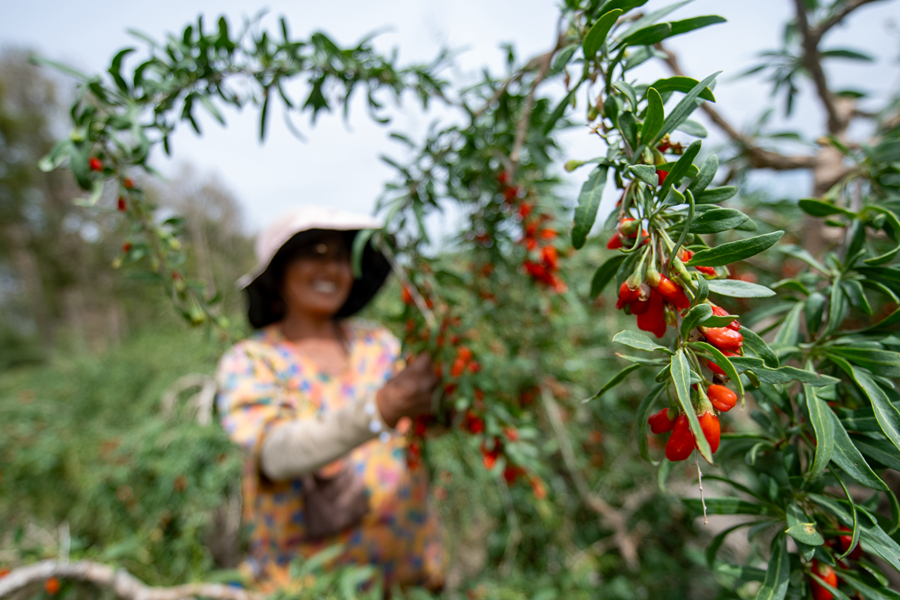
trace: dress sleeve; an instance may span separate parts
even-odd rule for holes
[[[286,391],[280,383],[272,367],[256,352],[252,352],[244,342],[236,345],[223,356],[219,364],[216,377],[217,387],[216,403],[222,424],[230,439],[250,454],[258,458],[262,441],[267,433],[275,426],[296,418],[296,410],[286,397]]]

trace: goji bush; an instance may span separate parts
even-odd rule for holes
[[[637,411],[634,433],[640,452],[665,483],[676,463],[696,456],[697,477],[728,490],[724,497],[685,498],[684,504],[694,515],[743,515],[741,522],[717,534],[706,547],[707,564],[733,588],[757,581],[756,598],[894,597],[881,568],[900,570],[900,505],[882,473],[900,466],[900,400],[893,381],[900,373],[900,343],[891,329],[900,321],[898,188],[900,184],[900,127],[895,119],[881,119],[874,143],[856,146],[826,138],[848,168],[817,197],[799,200],[801,211],[844,233],[818,256],[784,244],[781,249],[807,266],[769,287],[734,275],[764,252],[774,253],[785,232],[767,229],[738,207],[720,205],[739,194],[736,185],[717,185],[719,159],[701,151],[705,128],[689,118],[701,104],[714,102],[716,73],[699,80],[680,75],[641,83],[637,67],[664,54],[661,42],[723,21],[715,15],[665,21],[676,5],[643,15],[640,0],[565,0],[557,43],[548,52],[521,66],[511,57],[508,73],[456,91],[438,75],[443,56],[430,65],[403,69],[376,55],[368,45],[342,50],[321,34],[293,42],[282,23],[282,42],[262,32],[232,37],[224,20],[209,34],[201,23],[158,47],[126,77],[122,63],[130,48],[117,54],[110,67],[111,82],[85,76],[73,117],[75,129],[43,163],[49,169],[68,162],[78,182],[97,202],[108,183],[117,190],[117,207],[135,226],[122,260],[147,266],[191,324],[226,322],[214,312],[201,284],[185,279],[176,221],[158,222],[134,178],[154,144],[166,145],[178,114],[197,128],[192,113],[199,107],[218,115],[213,101],[260,105],[263,135],[271,98],[280,97],[287,110],[318,112],[345,101],[355,86],[366,87],[371,109],[380,110],[379,90],[461,106],[461,118],[447,127],[434,126],[421,143],[397,134],[408,146],[407,160],[390,160],[398,172],[379,205],[386,229],[357,236],[355,255],[370,241],[389,253],[401,278],[406,350],[431,352],[445,381],[433,421],[467,435],[465,447],[481,454],[481,463],[508,484],[527,479],[536,498],[544,498],[547,449],[538,442],[533,404],[540,400],[553,422],[566,371],[554,362],[554,321],[582,308],[566,274],[572,251],[596,245],[591,235],[606,187],[615,187],[618,200],[602,240],[608,251],[589,284],[592,297],[612,287],[618,310],[635,317],[635,326],[611,338],[628,350],[618,356],[628,363],[593,396],[595,401],[640,370],[655,383]],[[599,158],[569,161],[565,170],[590,169],[575,206],[571,237],[563,234],[566,203],[560,201],[554,169],[560,158],[557,132],[573,122],[589,125]],[[862,2],[799,3],[796,22],[808,47]],[[763,563],[732,564],[718,556],[726,536],[744,526],[766,547]],[[462,230],[449,248],[437,250],[424,223],[428,216],[452,205],[463,215]],[[419,421],[409,444],[410,465],[427,462],[429,421]],[[282,82],[296,75],[310,78],[309,94],[302,106],[284,93]],[[565,97],[551,100],[544,82],[563,81]],[[237,75],[257,86],[249,92],[228,86]],[[737,404],[751,409],[750,419],[732,418]],[[592,500],[572,468],[568,470],[582,496]],[[670,436],[652,449],[650,434]],[[569,452],[563,435],[557,445],[564,458]],[[747,298],[762,307],[746,314]],[[817,82],[815,64],[804,64]]]

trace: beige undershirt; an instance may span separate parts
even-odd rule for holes
[[[310,418],[295,420],[276,427],[263,439],[260,458],[260,469],[270,480],[278,481],[296,478],[312,472],[345,455],[358,446],[376,437],[383,432],[390,431],[377,407],[374,393],[370,398],[354,402],[337,411]]]

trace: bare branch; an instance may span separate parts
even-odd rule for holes
[[[743,153],[752,168],[779,170],[813,169],[816,164],[816,158],[812,156],[787,156],[756,146],[745,136],[739,132],[708,102],[704,102],[700,107],[715,125],[730,139],[743,149]],[[655,47],[666,54],[665,62],[676,76],[685,76],[676,55],[661,44],[657,44]]]
[[[883,0],[850,0],[833,15],[827,19],[810,29],[810,34],[815,40],[817,44],[828,30],[839,24],[857,9],[864,5]]]
[[[549,387],[542,383],[540,387],[542,400],[555,436],[559,445],[565,467],[573,481],[577,493],[584,504],[600,516],[602,522],[613,530],[613,538],[629,570],[636,571],[639,566],[637,547],[637,541],[628,529],[628,519],[627,515],[613,507],[602,499],[592,494],[583,476],[578,468],[574,452],[570,441],[560,417],[558,406]]]
[[[538,58],[539,62],[539,70],[532,84],[526,99],[520,119],[517,125],[516,135],[510,157],[511,165],[510,180],[514,179],[515,172],[519,164],[521,151],[524,144],[533,107],[537,88],[544,79],[549,71],[553,57],[562,46],[566,38],[562,34],[558,36],[553,49]]]
[[[110,589],[120,598],[127,600],[183,600],[191,598],[207,598],[215,600],[263,600],[264,594],[252,592],[228,585],[204,583],[187,584],[171,587],[149,587],[126,571],[104,564],[88,561],[81,561],[73,563],[63,563],[52,560],[48,560],[15,569],[0,580],[0,598],[5,598],[26,587],[40,584],[52,577],[67,580],[76,580],[91,583],[99,587]]]
[[[828,87],[818,48],[819,39],[813,35],[808,20],[806,10],[806,4],[804,0],[794,0],[796,11],[796,17],[797,27],[801,34],[803,49],[803,63],[813,82],[827,114],[827,127],[830,134],[839,136],[846,128],[847,122],[842,122],[834,105],[834,98]]]

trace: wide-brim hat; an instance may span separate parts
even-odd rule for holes
[[[372,216],[345,210],[315,206],[303,206],[283,214],[257,236],[255,247],[257,262],[253,269],[239,279],[237,285],[248,293],[248,318],[253,327],[260,328],[283,319],[283,308],[278,291],[279,282],[270,268],[285,245],[296,237],[320,231],[334,231],[347,232],[349,244],[359,231],[383,227],[380,220]],[[390,273],[390,264],[382,253],[374,248],[367,241],[361,260],[361,276],[355,279],[347,300],[334,317],[343,318],[357,313],[376,295]]]

